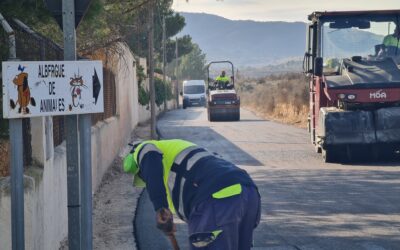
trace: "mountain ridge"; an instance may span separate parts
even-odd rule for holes
[[[185,28],[181,31],[180,35],[190,35],[195,43],[199,44],[200,47],[207,56],[207,61],[224,60],[229,60],[233,62],[236,67],[262,67],[270,65],[284,64],[290,61],[297,61],[300,66],[306,47],[306,30],[307,24],[303,22],[265,21],[243,20],[232,20],[215,15],[203,13],[193,13],[181,12],[180,14],[185,17],[186,23]],[[355,31],[343,30],[335,32],[328,28],[324,31],[329,35],[324,40],[326,45],[325,52],[325,56],[342,56],[365,55],[371,53],[375,45],[382,42],[383,36],[360,30]]]
[[[301,22],[289,22],[277,21],[265,22],[249,20],[230,20],[220,16],[203,13],[193,13],[181,12],[180,14],[184,16],[187,24],[180,34],[183,35],[190,34],[194,40],[207,55],[207,60],[211,61],[216,60],[230,60],[239,66],[258,66],[270,64],[281,59],[299,57],[304,53],[306,24]],[[285,46],[278,46],[283,43],[281,39],[286,39]]]

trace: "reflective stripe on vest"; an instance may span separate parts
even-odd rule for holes
[[[186,156],[193,150],[199,148],[196,146],[193,146],[189,147],[185,149],[180,153],[177,155],[174,161],[175,164],[180,165]]]
[[[178,211],[180,216],[182,220],[186,221],[185,215],[184,215],[183,196],[183,188],[185,184],[186,180],[183,176],[182,176],[179,189],[179,205],[178,207],[179,211]],[[186,171],[190,171],[197,161],[206,156],[210,156],[210,153],[206,151],[201,151],[203,152],[199,152],[190,157],[190,158],[187,162],[186,167]]]
[[[189,236],[189,240],[193,246],[194,246],[197,248],[204,248],[208,246],[210,244],[215,241],[218,236],[224,231],[222,230],[214,230],[216,231],[208,232],[203,232],[195,233]]]
[[[139,159],[138,157],[138,162],[140,162],[144,159],[143,158],[146,154],[147,153],[151,151],[154,151],[159,153],[162,154],[162,153],[154,144],[148,143],[144,145],[141,150],[139,156],[138,154]]]
[[[241,184],[236,184],[229,186],[218,191],[212,194],[212,197],[216,199],[221,199],[226,198],[240,194],[242,192],[242,188]]]

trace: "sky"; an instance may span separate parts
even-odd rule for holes
[[[188,4],[185,0],[174,0],[172,8],[176,11],[181,12],[191,12],[215,14],[233,20],[277,21],[288,21],[292,22],[297,21],[307,22],[307,15],[315,11],[354,10],[394,9],[400,9],[400,0],[222,0],[189,0]]]

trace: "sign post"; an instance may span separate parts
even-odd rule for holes
[[[12,238],[12,250],[21,250],[25,249],[24,224],[24,191],[23,168],[23,160],[21,156],[23,155],[22,119],[14,119],[9,121],[9,126],[11,153],[10,165],[11,169],[11,216]],[[0,12],[0,18],[1,24],[9,36],[9,60],[16,60],[16,46],[15,35],[13,30]]]
[[[65,123],[67,130],[66,134],[67,140],[68,189],[68,209],[73,219],[69,219],[69,234],[76,234],[69,237],[71,250],[71,241],[74,246],[86,249],[92,249],[92,212],[91,147],[91,116],[86,114],[85,115],[75,116],[66,118]],[[91,3],[91,0],[45,0],[46,5],[64,32],[64,59],[76,61],[76,40],[75,29],[79,24]],[[77,242],[75,242],[79,233],[81,236]],[[79,122],[79,135],[77,125]],[[78,151],[78,141],[80,146]],[[79,202],[81,200],[81,208]],[[81,165],[79,170],[79,164]]]
[[[78,141],[77,115],[65,117],[64,125],[65,124],[67,151],[67,171],[68,221],[68,235],[69,249],[76,250],[81,250],[81,226],[80,219],[81,221],[80,194],[80,182]],[[62,26],[64,37],[64,61],[76,61],[76,41],[75,18],[75,1],[67,0],[62,0]]]
[[[66,120],[67,142],[68,213],[69,219],[69,249],[91,249],[92,244],[91,193],[91,137],[91,129],[90,113],[100,113],[104,111],[103,80],[102,61],[8,61],[3,63],[3,117],[10,119],[10,137],[12,157],[12,191],[13,245],[19,246],[13,249],[24,249],[23,244],[24,219],[23,186],[22,137],[22,118],[60,115],[64,115]],[[82,168],[79,169],[78,146],[79,138],[80,142]],[[77,132],[77,115],[79,115],[81,132],[79,137]],[[79,173],[83,173],[80,179]]]
[[[11,204],[12,230],[12,250],[21,250],[25,249],[24,224],[24,197],[23,164],[23,158],[21,153],[23,152],[22,124],[22,119],[11,119],[9,123],[11,151],[11,190],[12,200]]]
[[[11,171],[11,188],[12,246],[13,250],[21,250],[25,249],[24,238],[24,205],[23,160],[22,118],[41,116],[64,115],[65,121],[67,148],[68,223],[68,229],[69,249],[92,249],[92,219],[91,132],[91,118],[90,113],[97,113],[104,112],[102,84],[103,76],[102,65],[100,61],[94,61],[76,62],[76,28],[90,4],[91,0],[44,0],[47,6],[57,20],[64,32],[64,61],[58,62],[3,62],[3,117],[10,119]],[[11,28],[0,13],[0,21],[10,38],[10,60],[16,60],[15,37]],[[78,114],[79,118],[79,135],[78,132]]]

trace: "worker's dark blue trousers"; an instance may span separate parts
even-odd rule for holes
[[[228,198],[220,199],[210,198],[199,204],[193,209],[189,217],[189,235],[205,232],[212,232],[216,230],[222,230],[222,233],[218,235],[216,239],[206,247],[196,248],[190,242],[191,248],[197,250],[201,249],[216,250],[247,250],[251,248],[253,239],[253,231],[260,221],[260,195],[255,187],[248,187],[242,186],[242,193]]]

